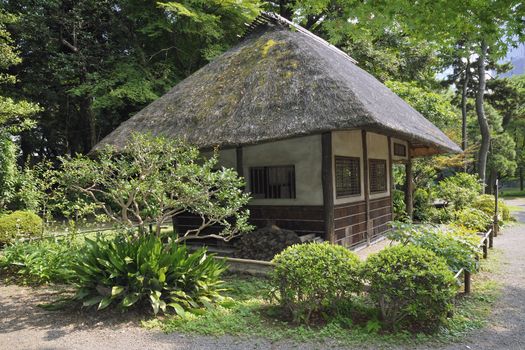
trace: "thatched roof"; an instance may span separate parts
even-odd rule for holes
[[[193,144],[202,148],[237,146],[318,133],[332,130],[365,129],[384,133],[411,141],[413,147],[424,151],[420,154],[460,151],[459,147],[435,126],[375,78],[356,65],[350,57],[318,37],[274,14],[264,14],[249,28],[249,32],[240,43],[178,84],[173,89],[122,124],[95,147],[110,144],[120,147],[124,145],[132,132],[147,132],[157,135],[182,138]]]

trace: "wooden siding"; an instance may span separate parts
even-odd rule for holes
[[[276,225],[281,228],[295,231],[299,235],[313,233],[324,238],[325,229],[324,224],[324,210],[323,206],[248,206],[250,213],[250,223],[258,227],[263,227],[271,223]]]
[[[351,248],[367,242],[367,235],[366,206],[365,200],[360,202],[336,205],[334,211],[335,243]],[[389,230],[388,223],[392,218],[391,201],[390,196],[382,198],[370,200],[370,210],[369,217],[371,221],[371,225],[370,240],[373,241],[386,233]]]
[[[259,228],[265,227],[269,224],[274,224],[281,228],[295,231],[299,235],[314,233],[319,236],[325,238],[324,215],[324,210],[323,206],[248,206],[250,213],[250,217],[249,222]],[[183,232],[189,229],[197,228],[201,224],[201,219],[196,215],[189,213],[184,213],[174,218],[173,223],[177,230]],[[203,232],[210,233],[218,233],[221,229],[220,225],[216,225],[207,229]]]

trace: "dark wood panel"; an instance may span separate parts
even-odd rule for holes
[[[390,196],[386,197],[372,200],[370,202],[370,210],[372,210],[384,207],[390,207],[391,205],[391,201]]]
[[[366,209],[366,205],[363,201],[361,202],[351,203],[336,205],[334,211],[334,215],[335,219],[352,215],[359,213],[365,213]]]

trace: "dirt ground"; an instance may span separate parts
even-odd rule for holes
[[[340,348],[325,344],[296,344],[288,342],[272,343],[266,340],[231,337],[217,337],[191,336],[177,333],[165,334],[159,331],[140,328],[141,313],[122,314],[118,311],[92,312],[69,311],[53,312],[42,309],[37,305],[57,298],[59,289],[45,288],[32,288],[0,284],[0,350],[35,349],[49,350],[72,349],[214,349],[308,349]],[[495,245],[504,252],[504,269],[495,277],[504,287],[501,299],[497,302],[490,320],[490,326],[482,330],[475,331],[461,343],[442,347],[442,349],[525,349],[525,199],[511,200],[509,204],[522,207],[524,211],[517,214],[520,223],[505,230],[503,235],[495,239]],[[430,347],[421,347],[422,350]]]

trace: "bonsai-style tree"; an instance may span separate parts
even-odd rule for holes
[[[167,220],[184,212],[192,213],[201,219],[199,227],[178,233],[176,241],[183,241],[192,238],[219,238],[227,241],[240,234],[249,231],[251,227],[247,221],[249,213],[244,207],[249,201],[250,196],[242,191],[243,181],[233,169],[217,168],[218,156],[216,151],[210,158],[203,157],[197,148],[180,141],[140,134],[133,134],[124,148],[118,149],[111,146],[106,146],[90,156],[79,155],[73,158],[61,158],[62,165],[56,177],[59,187],[57,191],[64,200],[65,207],[73,208],[82,214],[100,215],[118,224],[128,227],[139,226],[144,233],[144,224],[151,223],[156,224],[156,235],[160,234],[162,224]],[[215,234],[202,234],[203,230],[217,224],[222,230]]]

